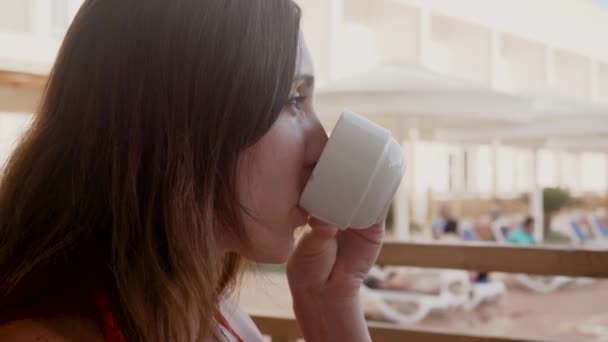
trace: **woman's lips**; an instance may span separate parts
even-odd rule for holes
[[[298,226],[302,226],[306,224],[310,215],[307,211],[298,205],[299,206],[296,206],[299,216],[300,214],[300,219],[298,223]]]
[[[315,170],[316,163],[314,163],[304,168],[302,178],[300,192],[301,193],[303,192],[307,184],[311,182],[313,180],[314,176],[314,168]]]

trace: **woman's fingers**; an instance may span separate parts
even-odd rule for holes
[[[353,230],[352,233],[357,235],[368,242],[375,244],[382,244],[385,234],[385,223],[378,223],[368,228],[360,230]]]
[[[298,244],[298,250],[299,250],[308,254],[314,254],[321,253],[326,250],[333,242],[338,231],[337,228],[320,220],[311,217],[308,222],[310,229],[303,235]]]

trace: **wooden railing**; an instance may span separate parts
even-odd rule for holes
[[[493,243],[469,243],[465,245],[429,244],[394,242],[385,242],[377,263],[383,265],[425,267],[434,268],[469,269],[543,275],[555,275],[608,278],[608,250],[587,248],[579,249],[568,247],[527,247],[498,245]],[[529,338],[523,339],[447,332],[436,330],[397,327],[385,324],[369,323],[369,331],[374,341],[413,341],[444,342],[448,341],[471,342],[514,342],[533,341]],[[295,341],[302,336],[293,317],[280,317],[264,314],[253,313],[252,317],[263,333],[272,337],[273,342]]]
[[[0,69],[0,85],[15,87],[21,87],[31,89],[42,90],[47,80],[47,76],[40,75],[20,72],[3,70]]]
[[[420,329],[410,328],[406,329],[392,325],[379,323],[368,323],[368,327],[373,341],[402,341],[406,342],[413,341],[436,342],[456,341],[459,342],[520,342],[525,341],[506,337],[492,336],[487,335],[483,336],[469,334],[451,333],[434,329]],[[294,319],[290,317],[280,317],[272,315],[253,313],[252,317],[259,329],[264,333],[272,336],[272,342],[294,342],[301,338],[300,332]],[[543,340],[525,339],[528,342],[539,342]]]
[[[378,259],[378,264],[387,265],[427,267],[434,268],[473,269],[483,271],[493,271],[515,273],[524,273],[542,275],[554,275],[596,277],[608,277],[608,249],[597,248],[555,247],[546,246],[540,247],[529,247],[502,245],[494,243],[440,244],[427,244],[392,242],[386,242]]]

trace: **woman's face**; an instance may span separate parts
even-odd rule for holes
[[[230,242],[230,248],[248,259],[263,263],[284,263],[294,247],[294,230],[306,223],[308,215],[298,205],[298,200],[327,141],[327,136],[313,107],[314,79],[314,69],[310,53],[303,39],[301,39],[295,77],[290,94],[290,101],[283,109],[280,115],[270,130],[254,145],[242,154],[239,161],[238,191],[241,203],[250,214],[243,217],[250,244],[247,248],[237,241]]]

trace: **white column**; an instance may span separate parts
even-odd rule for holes
[[[409,227],[410,221],[410,198],[414,198],[415,190],[415,147],[417,140],[417,131],[410,125],[403,119],[397,119],[398,131],[398,138],[401,143],[402,149],[406,162],[406,173],[395,198],[395,205],[393,209],[394,213],[394,222],[397,240],[410,240],[410,231]]]
[[[530,211],[535,220],[536,229],[534,233],[534,237],[535,241],[542,242],[544,239],[544,222],[543,199],[543,193],[542,188],[539,183],[538,170],[538,149],[534,148],[531,152],[530,175],[532,183],[530,198]]]
[[[466,153],[467,173],[466,178],[466,189],[468,193],[473,194],[477,194],[479,188],[477,180],[477,153],[475,145],[468,145],[465,147]]]
[[[407,145],[404,140],[401,140],[402,151],[407,161],[406,164],[406,172],[398,190],[394,203],[393,211],[394,223],[394,227],[397,239],[405,241],[410,239],[410,234],[409,225],[410,219],[409,215],[408,180],[408,175],[412,168],[407,157]]]
[[[583,158],[582,153],[578,152],[574,152],[574,183],[573,190],[576,194],[583,191],[582,176],[583,176],[582,171]]]
[[[466,161],[465,149],[463,146],[457,146],[454,151],[454,163],[452,172],[453,172],[454,187],[453,192],[457,193],[458,195],[462,195],[466,190],[465,165]]]
[[[492,143],[491,164],[492,174],[492,194],[494,198],[498,198],[500,189],[499,188],[499,161],[501,141],[497,140],[493,140]]]
[[[420,135],[419,131],[416,127],[416,123],[412,121],[408,125],[408,150],[408,164],[411,166],[408,175],[408,186],[411,202],[410,204],[413,215],[413,221],[418,221],[421,211],[421,206],[426,206],[426,203],[420,203],[426,199],[426,188],[420,189],[417,178],[417,152]],[[423,195],[419,194],[422,190]]]
[[[343,0],[297,0],[298,5],[303,9],[302,28],[303,32],[315,61],[317,78],[322,82],[330,80],[335,69],[336,57],[335,49],[338,47],[338,43],[341,26],[343,22]]]
[[[47,36],[51,35],[52,31],[52,1],[48,0],[30,0],[29,3],[29,18],[30,32],[37,36]]]
[[[562,187],[564,182],[563,180],[562,159],[562,153],[560,150],[556,150],[552,152],[554,153],[554,159],[555,179],[556,187],[560,188]]]

